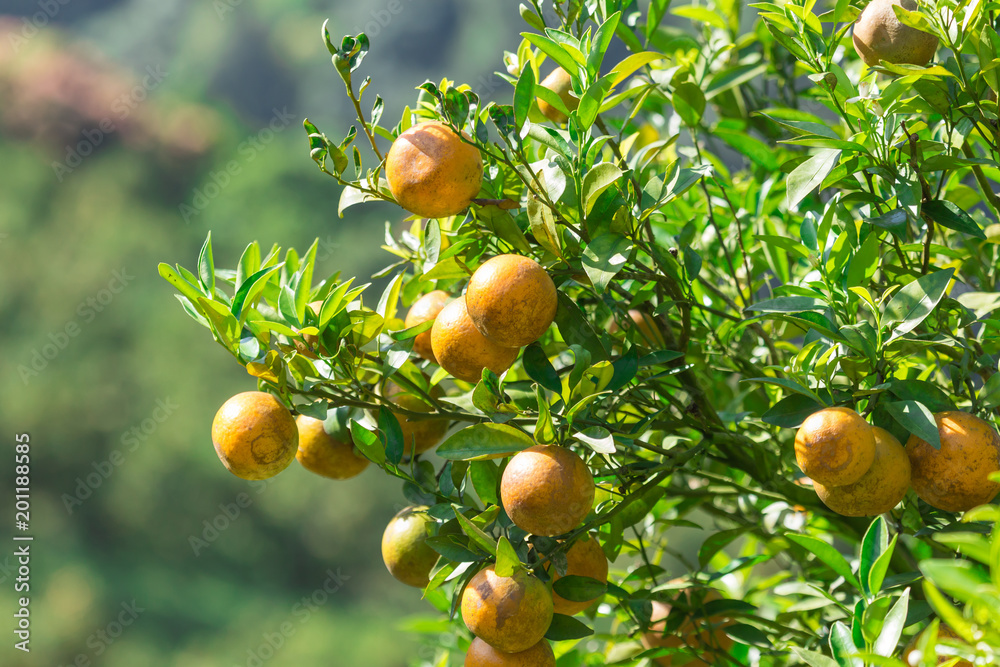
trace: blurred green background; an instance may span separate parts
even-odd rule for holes
[[[254,381],[185,314],[156,270],[158,261],[193,266],[206,233],[212,231],[217,266],[233,267],[249,240],[303,249],[319,237],[318,274],[339,270],[364,280],[392,259],[380,249],[386,223],[402,220],[402,210],[380,205],[353,208],[342,221],[335,212],[340,189],[310,161],[301,122],[306,115],[333,138],[345,134],[353,117],[319,34],[325,18],[335,36],[366,29],[373,47],[361,71],[375,80],[365,100],[383,95],[389,126],[416,97],[415,85],[443,77],[471,84],[486,100],[510,95],[506,85],[488,85],[504,51],[517,48],[517,4],[431,0],[313,1],[297,0],[93,0],[1,1],[0,32],[0,406],[8,459],[1,467],[6,536],[13,528],[13,434],[29,432],[32,444],[31,654],[17,652],[6,628],[1,665],[213,666],[277,664],[391,667],[407,664],[420,651],[415,640],[397,627],[413,614],[430,612],[415,590],[396,584],[383,567],[378,546],[385,523],[405,502],[398,484],[372,468],[349,482],[332,482],[294,466],[268,483],[247,483],[225,472],[210,443],[210,423],[217,408],[232,394],[255,388]],[[0,601],[4,610],[15,609],[13,548],[0,549]]]

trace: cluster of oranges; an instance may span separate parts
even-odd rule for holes
[[[1000,491],[1000,484],[989,479],[990,474],[1000,470],[1000,436],[987,422],[966,412],[950,411],[934,415],[940,438],[940,450],[912,433],[905,447],[888,431],[871,425],[855,411],[842,407],[832,407],[815,412],[802,423],[795,437],[795,457],[804,474],[811,478],[818,496],[832,510],[842,515],[855,517],[872,516],[890,511],[901,501],[911,485],[919,498],[937,509],[954,512],[962,512],[991,501]]]

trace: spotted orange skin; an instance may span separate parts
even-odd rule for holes
[[[911,465],[905,449],[893,435],[878,427],[872,428],[875,439],[875,459],[868,471],[855,483],[831,488],[815,482],[813,486],[820,499],[833,511],[844,516],[857,517],[874,516],[888,512],[901,502],[911,483]]]
[[[501,480],[501,498],[503,506],[512,522],[527,532],[542,536],[553,536],[566,533],[577,527],[593,507],[596,490],[592,474],[582,459],[569,449],[556,445],[536,445],[516,454],[507,465]]]
[[[555,93],[559,96],[565,106],[571,111],[575,110],[579,104],[579,100],[571,95],[572,89],[572,80],[570,74],[561,67],[557,67],[542,80],[541,85]],[[538,107],[542,114],[550,120],[557,123],[565,123],[568,119],[567,115],[538,97]]]
[[[212,427],[212,440],[217,454],[228,470],[238,477],[249,480],[261,480],[270,478],[287,468],[295,458],[298,447],[298,433],[295,420],[288,409],[276,398],[269,393],[253,391],[240,393],[227,400],[216,413]]]
[[[937,509],[954,512],[962,512],[992,501],[1000,489],[1000,484],[988,480],[989,474],[1000,470],[1000,437],[989,423],[968,413],[956,411],[935,414],[941,442],[941,449],[937,450],[913,434],[908,438],[906,449],[912,467],[911,484],[920,498]]]
[[[810,415],[797,431],[794,446],[796,459],[803,472],[815,482],[828,486],[841,486],[858,481],[871,466],[875,457],[875,441],[871,426],[855,411],[842,407],[824,408]]]
[[[554,283],[548,273],[535,260],[518,255],[508,254],[494,257],[479,267],[470,279],[465,298],[469,315],[477,328],[488,340],[503,347],[516,348],[530,344],[546,332],[554,319],[557,308],[557,293]]]
[[[515,653],[505,653],[497,650],[478,637],[472,641],[464,662],[464,667],[556,667],[555,657],[551,646],[544,639],[527,650]]]
[[[482,159],[478,148],[463,142],[444,122],[432,121],[413,126],[399,135],[394,141],[386,158],[386,176],[390,190],[399,205],[414,214],[428,218],[439,218],[458,214],[470,206],[472,200],[480,191],[483,173]]]
[[[666,619],[673,607],[669,604],[653,600],[650,631],[641,637],[642,645],[648,648],[675,648],[690,647],[696,649],[704,647],[705,651],[695,658],[683,653],[658,657],[653,660],[663,667],[672,667],[675,659],[686,667],[712,667],[727,662],[718,654],[728,653],[735,642],[724,633],[724,627],[734,624],[731,619],[720,617],[709,617],[687,618],[673,635],[664,635]],[[716,591],[710,591],[704,597],[703,604],[722,598]],[[687,598],[687,604],[691,605],[691,596],[689,591],[684,591],[683,595]]]
[[[917,633],[904,648],[901,658],[903,662],[909,665],[911,655],[916,649],[918,640],[922,633]],[[948,626],[942,623],[938,629],[938,639],[946,638],[960,640],[957,634]],[[936,665],[940,665],[950,660],[954,656],[942,655],[937,657]],[[953,667],[973,667],[971,662],[964,660],[959,660]]]
[[[578,576],[587,577],[598,580],[606,584],[608,579],[608,561],[603,550],[597,540],[589,535],[577,540],[566,552],[567,566],[566,576]],[[553,590],[553,600],[555,613],[572,616],[585,610],[601,597],[585,601],[573,601],[565,599]],[[553,583],[562,577],[550,565],[545,568],[551,573]]]
[[[445,306],[439,313],[431,330],[432,349],[439,365],[456,378],[469,382],[476,383],[481,379],[483,369],[488,368],[499,375],[506,371],[515,361],[519,352],[517,348],[503,347],[487,339],[475,326],[467,311],[465,298],[458,298]]]
[[[404,323],[405,328],[413,327],[430,320],[434,320],[450,299],[448,293],[441,290],[435,290],[424,295],[413,304],[407,314]],[[431,343],[431,332],[428,330],[414,337],[413,351],[421,357],[433,363],[437,363]]]
[[[304,415],[299,415],[296,420],[299,436],[299,442],[296,458],[303,467],[312,472],[336,480],[345,480],[356,476],[369,466],[369,460],[356,454],[352,442],[335,439],[325,431],[323,421]]]
[[[472,633],[497,650],[506,653],[516,653],[527,650],[543,640],[553,617],[553,600],[545,584],[523,569],[519,569],[510,577],[502,577],[496,574],[494,566],[490,565],[479,572],[472,578],[462,593],[461,606],[463,620]]]
[[[427,506],[412,506],[404,509],[395,515],[384,531],[381,546],[383,560],[390,574],[399,581],[412,587],[423,588],[429,583],[429,576],[438,559],[438,554],[426,544],[430,526],[433,522],[425,513]]]
[[[414,451],[418,454],[426,452],[440,443],[447,431],[449,423],[447,419],[436,418],[424,419],[413,418],[398,412],[394,412],[401,429],[404,445],[404,456],[410,456]],[[387,383],[385,393],[386,397],[395,405],[413,412],[429,413],[433,411],[433,407],[417,394],[405,391],[393,383]],[[437,385],[430,390],[430,395],[436,399],[443,395],[443,390]]]
[[[896,16],[892,6],[897,5],[909,11],[914,11],[919,7],[914,0],[871,0],[861,13],[854,25],[852,38],[855,49],[863,61],[870,66],[877,65],[880,60],[897,64],[926,65],[933,57],[940,42],[937,37],[903,24]]]

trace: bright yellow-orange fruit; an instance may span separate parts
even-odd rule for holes
[[[940,451],[912,434],[905,447],[911,464],[911,483],[918,496],[933,507],[947,511],[962,512],[992,501],[1000,489],[1000,484],[988,480],[989,474],[1000,470],[1000,437],[989,423],[968,413],[956,411],[935,414],[941,442]]]
[[[472,633],[497,650],[506,653],[515,653],[528,650],[542,640],[552,621],[553,611],[552,598],[545,584],[523,569],[519,569],[510,577],[502,577],[496,574],[494,566],[490,565],[479,572],[472,578],[462,593],[461,606],[463,620]]]
[[[933,57],[937,49],[939,41],[937,37],[903,24],[897,17],[893,9],[894,5],[909,11],[917,10],[918,6],[915,0],[871,0],[859,16],[853,28],[853,42],[857,52],[864,62],[870,66],[876,65],[881,60],[891,63],[900,64],[926,65]]]
[[[448,304],[438,313],[431,331],[433,353],[439,365],[456,378],[469,382],[478,382],[481,378],[483,369],[488,368],[499,375],[506,371],[516,360],[519,350],[515,348],[501,346],[489,340],[476,328],[467,311],[465,298],[458,298]]]
[[[902,661],[908,665],[911,664],[910,659],[912,654],[916,649],[918,640],[922,633],[918,633],[911,640],[904,649],[901,657]],[[947,625],[940,623],[938,630],[938,640],[945,638],[960,640],[957,634]],[[940,665],[955,657],[950,655],[943,655],[939,654],[935,664]],[[971,662],[964,660],[959,660],[953,667],[973,667]]]
[[[404,323],[405,328],[413,327],[430,320],[434,320],[451,298],[444,290],[435,290],[424,295],[413,304],[407,314]],[[433,352],[431,341],[431,332],[428,330],[415,336],[413,350],[421,357],[436,364],[436,359]]]
[[[596,490],[592,474],[582,459],[569,449],[555,445],[537,445],[516,454],[507,465],[501,480],[501,494],[502,504],[512,522],[524,530],[535,535],[552,536],[563,534],[577,527],[590,511],[593,505]]]
[[[855,483],[830,488],[814,481],[814,487],[819,498],[832,510],[842,515],[852,517],[875,516],[889,511],[902,501],[910,485],[911,467],[906,451],[899,441],[888,432],[878,427],[872,427],[875,442],[875,459],[868,471]]]
[[[685,605],[692,608],[692,613],[681,625],[676,632],[664,634],[666,620],[672,608],[670,604],[657,601],[653,601],[650,631],[642,636],[642,644],[647,648],[689,648],[701,651],[697,657],[691,657],[687,654],[681,652],[655,658],[655,662],[664,667],[671,667],[676,660],[678,665],[682,664],[686,667],[711,667],[728,663],[722,655],[728,653],[735,642],[725,634],[724,628],[734,623],[733,619],[717,616],[705,618],[698,607],[722,597],[715,591],[692,594],[689,589],[683,592]]]
[[[437,218],[455,215],[468,208],[481,189],[483,170],[481,155],[476,147],[463,142],[459,136],[443,122],[431,121],[412,126],[395,139],[386,158],[386,176],[390,190],[399,205],[405,209],[422,217]]]
[[[499,651],[477,637],[472,641],[464,662],[464,667],[555,667],[556,664],[554,654],[551,647],[547,641],[543,640],[527,650],[515,653],[506,653]]]
[[[383,560],[390,574],[402,583],[419,588],[425,587],[429,582],[429,575],[438,559],[438,554],[426,544],[432,521],[425,513],[427,506],[415,506],[402,509],[388,524],[384,532],[381,545]]]
[[[299,415],[296,420],[299,436],[299,442],[296,458],[303,467],[312,472],[332,479],[341,480],[352,478],[361,473],[369,464],[369,460],[355,453],[353,443],[346,440],[336,439],[326,432],[323,421],[304,415]]]
[[[586,577],[607,583],[609,566],[607,559],[598,541],[590,536],[584,536],[576,541],[566,552],[567,566],[566,576],[577,576]],[[555,613],[572,616],[585,610],[600,598],[596,598],[586,601],[574,601],[563,598],[557,593],[553,591],[553,600]],[[546,568],[552,576],[553,583],[562,577],[549,565]]]
[[[522,347],[535,341],[548,329],[554,319],[557,308],[557,291],[549,274],[535,260],[518,255],[508,254],[494,257],[479,267],[470,279],[465,299],[469,315],[477,328],[486,338],[500,346],[511,348]]]
[[[815,482],[828,486],[841,486],[857,482],[871,466],[875,457],[875,439],[870,425],[855,411],[844,407],[824,408],[809,416],[798,429],[794,445],[796,459],[803,472]]]
[[[410,456],[413,450],[418,454],[425,452],[439,444],[447,431],[449,423],[447,419],[439,418],[421,419],[393,411],[400,426],[404,443],[404,456]],[[394,383],[386,384],[385,396],[395,405],[411,412],[428,413],[433,411],[433,407],[415,391],[406,391]],[[430,389],[430,395],[436,399],[443,395],[443,391],[438,384]]]
[[[298,446],[298,434],[295,420],[288,409],[272,395],[264,392],[253,391],[237,394],[226,401],[216,413],[212,427],[212,442],[219,457],[232,474],[247,480],[260,480],[270,478],[288,467],[295,458]]]
[[[557,67],[542,80],[541,86],[546,88],[557,94],[568,110],[573,111],[578,107],[579,100],[572,96],[572,80],[570,74],[561,67]],[[538,107],[542,114],[555,123],[565,123],[568,119],[567,115],[544,100],[538,97]]]

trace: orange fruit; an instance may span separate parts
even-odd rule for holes
[[[567,567],[566,576],[580,576],[598,580],[606,584],[608,579],[608,561],[598,541],[589,535],[580,538],[566,551]],[[555,613],[572,616],[585,610],[600,598],[596,598],[586,601],[573,601],[565,599],[553,590],[553,600]],[[562,577],[548,564],[545,569],[551,573],[553,584]]]
[[[416,326],[429,320],[433,320],[449,301],[450,297],[447,293],[441,290],[435,290],[420,297],[411,307],[406,316],[404,323],[405,328]],[[428,330],[416,336],[414,340],[413,351],[426,360],[436,363],[431,343],[431,332]]]
[[[582,459],[570,450],[558,445],[537,445],[522,451],[511,458],[501,478],[501,494],[502,504],[512,522],[529,533],[544,536],[560,535],[577,527],[590,511],[593,505],[596,490],[592,474]]]
[[[400,426],[404,443],[404,456],[410,456],[412,450],[419,454],[431,449],[441,442],[448,429],[449,420],[441,418],[418,419],[393,411]],[[399,407],[412,412],[429,413],[434,409],[416,392],[404,390],[394,383],[388,382],[384,394],[390,402]],[[443,391],[438,384],[430,389],[430,395],[436,399],[443,395]]]
[[[549,274],[536,262],[530,258],[511,254],[495,256],[480,266],[470,279],[465,298],[468,312],[477,329],[489,340],[504,347],[515,348],[527,345],[538,339],[549,327],[554,319],[557,308],[557,291]]]
[[[343,480],[358,476],[369,464],[369,460],[355,453],[353,443],[349,440],[335,438],[326,432],[323,421],[304,415],[299,415],[296,420],[299,436],[299,442],[296,458],[303,467],[312,472],[332,479]]]
[[[414,506],[400,510],[388,524],[383,534],[381,548],[383,560],[390,574],[402,583],[419,588],[424,588],[429,582],[430,573],[438,559],[438,555],[426,542],[433,520],[426,515],[427,506]]]
[[[916,649],[918,640],[922,633],[917,633],[904,648],[901,658],[907,665],[911,664],[910,659],[912,654]],[[940,623],[938,630],[938,639],[946,638],[951,639],[961,640],[955,632],[947,625]],[[938,654],[936,664],[941,665],[955,656]],[[952,667],[973,667],[971,662],[964,660],[960,660]]]
[[[545,584],[525,570],[518,568],[511,577],[502,577],[496,574],[494,566],[490,565],[477,573],[462,592],[461,607],[463,621],[472,633],[497,650],[506,653],[516,653],[527,650],[542,641],[552,620],[553,604],[551,595]]]
[[[295,458],[298,447],[298,434],[295,420],[288,409],[274,396],[264,392],[252,391],[237,394],[225,402],[215,415],[212,426],[212,441],[218,456],[229,471],[241,478],[249,480],[262,480],[272,477],[288,467]]]
[[[477,637],[472,641],[464,662],[464,667],[555,667],[556,663],[552,648],[544,639],[527,650],[515,653],[505,653],[499,651]]]
[[[467,311],[465,298],[458,298],[447,305],[438,313],[431,331],[431,337],[433,353],[439,365],[456,378],[473,383],[480,381],[483,368],[488,368],[499,375],[508,369],[516,359],[519,349],[501,346],[489,340],[476,328]]]
[[[558,95],[567,109],[571,111],[576,110],[580,100],[572,96],[572,82],[571,75],[561,67],[557,67],[544,78],[540,85],[550,90]],[[538,97],[538,107],[542,114],[552,121],[558,123],[565,123],[569,119],[564,113]]]
[[[647,648],[678,648],[689,647],[702,652],[696,658],[680,652],[655,658],[656,663],[665,667],[671,667],[675,661],[688,667],[709,667],[726,664],[726,660],[720,657],[720,653],[728,653],[735,642],[724,633],[724,627],[734,624],[731,619],[717,616],[706,618],[702,615],[701,607],[706,603],[723,598],[718,592],[713,590],[702,592],[687,589],[682,592],[685,606],[691,609],[691,614],[673,634],[665,634],[666,620],[672,608],[670,604],[657,601],[652,602],[653,608],[651,619],[650,632],[644,633],[641,639],[643,645]]]
[[[452,129],[442,122],[432,121],[418,124],[401,133],[394,141],[387,156],[385,168],[389,189],[399,205],[410,212],[426,218],[437,218],[455,215],[468,208],[481,189],[483,170],[482,159],[478,148],[464,142]]]
[[[654,317],[638,309],[628,309],[628,315],[631,321],[629,328],[634,326],[639,334],[638,342],[652,349],[666,349],[666,341]],[[615,334],[621,329],[616,321],[613,321],[608,328],[608,333]]]
[[[870,425],[856,411],[843,407],[824,408],[810,415],[797,430],[794,444],[796,460],[804,473],[813,480],[827,486],[840,486],[857,482],[871,466],[875,457],[875,439]]]
[[[939,41],[937,37],[903,24],[897,17],[893,9],[894,4],[910,11],[916,10],[918,6],[915,0],[871,0],[859,16],[853,28],[853,41],[855,49],[863,61],[870,66],[876,65],[881,60],[892,63],[901,64],[926,65],[933,57],[937,49]]]
[[[910,463],[905,449],[893,435],[878,427],[872,427],[875,442],[875,459],[868,471],[856,482],[844,486],[828,487],[814,481],[813,485],[819,498],[833,511],[845,516],[856,517],[873,516],[890,511],[903,499],[910,484]]]
[[[952,411],[935,414],[941,442],[939,451],[913,434],[908,438],[906,449],[911,465],[911,484],[920,498],[937,509],[955,512],[962,512],[990,502],[1000,490],[1000,484],[988,480],[989,474],[1000,470],[1000,438],[990,423],[962,411]]]

